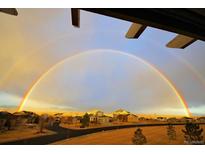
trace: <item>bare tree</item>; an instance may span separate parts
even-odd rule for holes
[[[46,121],[48,117],[47,115],[41,115],[39,119],[39,133],[44,133],[44,132],[43,129],[44,131]]]
[[[41,118],[40,117],[39,124],[39,132],[42,133],[43,133],[44,125],[44,120]]]

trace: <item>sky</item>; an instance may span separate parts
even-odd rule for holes
[[[93,109],[100,109],[106,112],[111,112],[117,109],[122,108],[132,112],[139,113],[184,114],[184,109],[173,90],[153,68],[141,62],[140,58],[156,68],[172,81],[176,88],[185,99],[191,112],[196,115],[204,115],[205,111],[205,67],[204,55],[205,43],[201,41],[197,41],[185,49],[175,49],[167,48],[166,44],[177,34],[149,27],[143,32],[139,39],[126,39],[125,35],[131,24],[130,22],[96,14],[84,11],[81,12],[80,28],[76,28],[71,25],[71,20],[70,9],[18,9],[19,14],[17,17],[8,15],[1,13],[0,18],[1,22],[0,27],[0,100],[0,110],[16,110],[23,98],[35,81],[41,78],[30,93],[23,109],[27,110],[66,111],[87,111]]]

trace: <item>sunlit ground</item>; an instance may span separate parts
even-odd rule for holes
[[[36,127],[34,128],[20,128],[8,131],[2,132],[0,134],[0,144],[7,142],[20,140],[25,139],[37,137],[42,136],[54,134],[56,132],[53,132],[49,130],[45,130],[44,133],[39,133],[38,131],[40,130]]]
[[[133,144],[132,141],[136,128],[129,128],[127,129],[123,129],[107,131],[86,135],[79,137],[71,138],[73,139],[68,139],[61,141],[53,143],[54,144],[81,144],[79,145],[86,144],[97,145],[101,144],[112,145],[116,145],[120,144],[125,145]],[[147,144],[156,145],[163,145],[170,144],[181,145],[185,144],[184,141],[184,135],[182,131],[183,128],[184,130],[184,126],[176,126],[175,131],[176,129],[176,140],[169,140],[167,134],[167,130],[166,126],[156,126],[152,127],[141,127],[142,131],[142,133],[146,136],[147,140]],[[205,126],[202,125],[201,128],[205,129]]]

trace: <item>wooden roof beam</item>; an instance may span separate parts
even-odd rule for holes
[[[183,49],[195,42],[197,39],[187,36],[179,34],[180,35],[178,35],[169,42],[166,46],[170,48],[176,48]]]
[[[126,34],[126,38],[133,39],[138,38],[146,28],[146,26],[136,23],[133,23],[130,27],[127,33]]]
[[[71,8],[71,15],[72,21],[72,25],[79,28],[80,26],[80,10],[75,8]]]
[[[17,10],[14,8],[0,8],[0,12],[5,13],[11,15],[17,16],[18,14]]]

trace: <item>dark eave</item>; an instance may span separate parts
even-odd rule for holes
[[[197,39],[205,41],[205,9],[185,9],[159,8],[155,9],[149,8],[140,8],[134,9],[132,8],[128,9],[124,9],[118,8],[120,9],[104,8],[82,8],[82,10],[84,10],[104,15],[136,23],[143,24],[141,25],[149,26],[168,31],[188,36]]]

